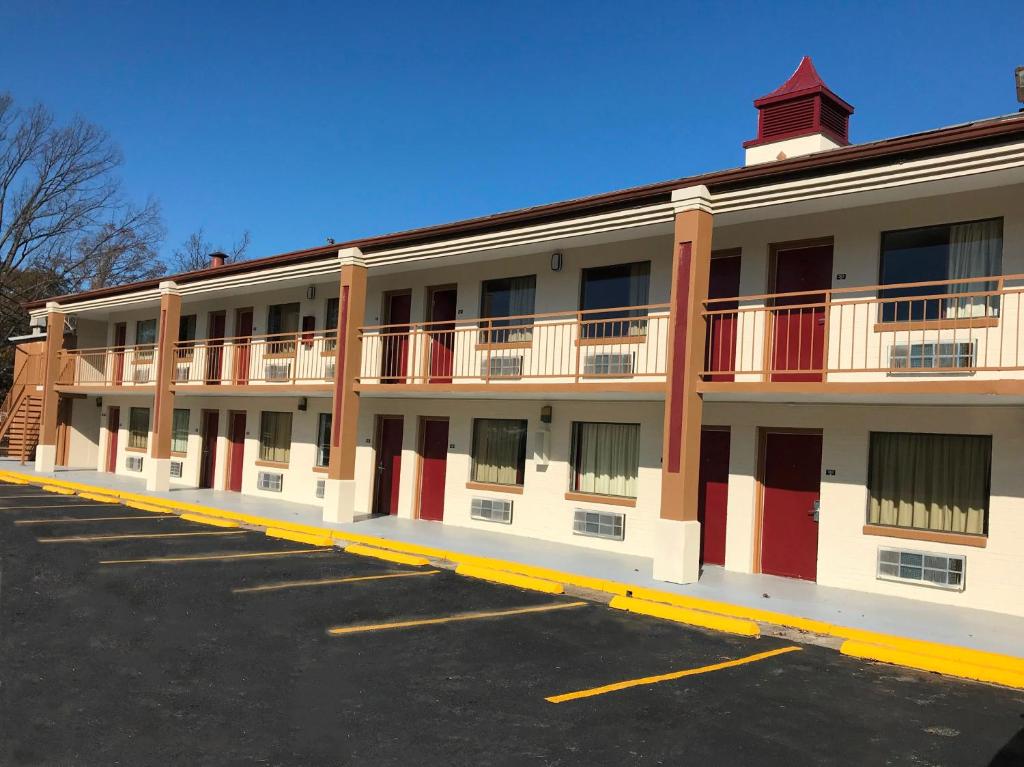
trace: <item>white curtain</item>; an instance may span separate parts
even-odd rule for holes
[[[591,423],[575,423],[574,428],[574,490],[586,493],[636,498],[639,452],[639,424]]]
[[[629,283],[629,306],[646,306],[649,302],[649,289],[650,267],[649,262],[640,262],[632,265]],[[629,322],[628,335],[635,336],[646,335],[647,324],[645,320]],[[647,309],[636,311],[633,316],[647,316]]]
[[[535,276],[518,277],[510,279],[509,315],[514,317],[533,314],[535,305]],[[532,324],[532,319],[517,319],[509,321],[512,328],[508,333],[507,342],[523,342],[532,340],[532,327],[523,327]]]
[[[474,425],[472,479],[477,482],[508,485],[522,485],[525,456],[526,421],[518,420],[476,419]]]
[[[997,276],[1002,273],[1001,257],[1002,251],[1002,219],[983,221],[951,225],[947,273],[950,280]],[[998,312],[998,296],[966,296],[962,298],[952,299],[946,313],[948,317],[995,316]],[[994,289],[995,282],[962,282],[949,287],[950,294],[964,294]]]

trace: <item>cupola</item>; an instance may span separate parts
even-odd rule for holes
[[[758,111],[758,132],[756,138],[744,143],[746,153],[745,164],[749,165],[788,158],[836,148],[849,144],[849,118],[855,109],[828,88],[816,70],[810,57],[804,56],[788,80],[772,92],[753,101]]]

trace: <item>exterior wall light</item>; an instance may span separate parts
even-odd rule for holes
[[[308,401],[306,397],[301,397],[298,402],[298,411],[306,411],[308,406]]]
[[[541,414],[540,419],[542,423],[546,424],[550,424],[552,421],[552,408],[550,405],[546,405],[541,408]]]
[[[557,272],[561,271],[563,262],[563,256],[561,252],[556,252],[551,255],[550,262],[550,266],[552,271]]]
[[[306,296],[307,299],[311,300],[315,299],[316,293],[316,289],[313,285],[307,287]]]

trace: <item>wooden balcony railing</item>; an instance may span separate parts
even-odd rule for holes
[[[504,384],[530,382],[569,383],[608,381],[665,381],[669,321],[668,304],[402,325],[382,325],[361,327],[362,355],[359,383],[366,384]]]
[[[178,385],[242,385],[250,383],[287,384],[302,383],[328,383],[334,379],[335,367],[336,330],[320,330],[218,339],[209,339],[179,342],[175,346],[173,381]]]
[[[155,345],[132,346],[102,347],[65,350],[59,353],[59,369],[57,379],[58,385],[91,387],[100,386],[145,386],[155,384]]]
[[[707,300],[704,311],[707,339],[702,378],[710,382],[848,382],[943,378],[971,376],[978,378],[1024,378],[1024,334],[1022,325],[1024,274],[836,289],[826,291],[759,295]]]

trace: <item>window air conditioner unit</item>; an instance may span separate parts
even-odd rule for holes
[[[324,378],[332,381],[335,377],[336,368],[336,364],[333,360],[325,365],[325,371]]]
[[[941,588],[951,590],[962,591],[964,587],[966,557],[962,555],[950,555],[903,549],[880,547],[878,551],[877,570],[877,578],[881,580],[889,580]]]
[[[261,471],[258,474],[257,488],[260,490],[275,492],[282,492],[283,486],[283,474]]]
[[[513,503],[511,500],[474,497],[471,502],[471,519],[507,524],[511,524]]]
[[[326,480],[321,479],[316,481],[315,497],[322,500],[325,496],[325,492]]]
[[[183,461],[170,461],[170,477],[180,479],[183,474]]]
[[[635,369],[636,352],[627,352],[625,353],[599,353],[587,355],[584,361],[583,375],[624,376],[633,374]]]
[[[187,365],[179,365],[175,366],[174,377],[174,381],[178,383],[187,382],[189,378],[190,366],[186,364]]]
[[[975,366],[976,351],[974,340],[965,342],[931,342],[894,345],[890,347],[890,368],[897,371],[942,370],[969,369]]]
[[[624,514],[615,512],[609,512],[580,509],[576,509],[574,513],[573,533],[577,535],[602,538],[620,541],[624,539]]]
[[[520,356],[500,356],[481,361],[481,378],[487,378],[489,373],[489,378],[518,378],[522,376],[523,358],[520,354]]]
[[[149,382],[150,378],[150,371],[149,367],[142,367],[140,368],[136,367],[133,372],[133,382],[136,384],[145,384]]]
[[[128,455],[125,460],[125,466],[127,470],[135,472],[141,472],[143,467],[143,456],[136,456]]]
[[[277,364],[270,364],[266,366],[266,380],[271,381],[287,381],[291,380],[291,363],[279,363]]]

